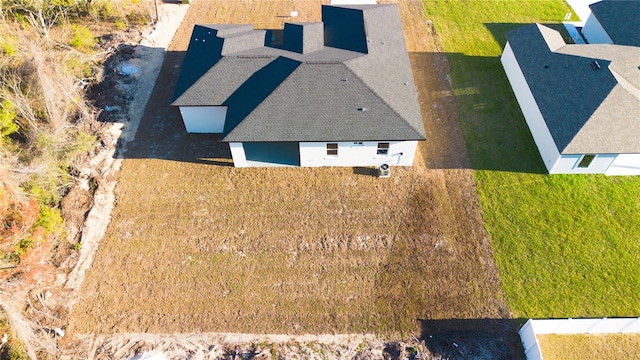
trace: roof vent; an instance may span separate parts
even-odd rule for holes
[[[593,70],[597,70],[602,68],[601,67],[600,64],[596,61],[595,60],[591,62],[590,65]]]
[[[358,107],[358,111],[365,112],[363,111],[368,111],[368,108],[364,107],[360,107],[359,109]]]

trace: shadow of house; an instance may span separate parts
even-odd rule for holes
[[[434,355],[453,360],[460,359],[496,359],[513,360],[526,358],[518,333],[519,329],[526,320],[520,319],[451,319],[429,320],[420,320],[422,329],[421,338],[425,343],[430,352]]]
[[[451,86],[455,96],[454,100],[458,105],[466,145],[472,169],[483,170],[544,174],[545,170],[530,133],[523,118],[498,58],[493,56],[474,56],[458,53],[446,53],[451,69]]]

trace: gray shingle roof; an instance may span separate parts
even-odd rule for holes
[[[313,141],[422,140],[425,134],[397,5],[373,5],[356,7],[339,7],[323,6],[323,23],[308,23],[286,24],[283,45],[265,45],[265,34],[224,26],[195,26],[194,31],[201,38],[213,28],[217,40],[206,40],[207,46],[197,42],[194,35],[189,46],[172,106],[189,106],[228,105],[223,141],[246,142]],[[204,71],[196,67],[197,78],[187,65],[202,57],[209,59],[199,61],[210,66]],[[228,42],[239,38],[239,51],[226,51]],[[262,36],[263,45],[257,46],[256,36]]]
[[[609,153],[640,153],[640,99],[637,94],[638,88],[638,67],[640,63],[638,48],[618,45],[569,45],[559,46],[560,34],[539,24],[533,24],[508,33],[507,38],[552,136],[560,152],[564,154]],[[593,69],[595,60],[600,68]]]
[[[254,73],[273,61],[274,57],[252,57],[248,58],[228,57],[224,57],[199,78],[174,101],[172,105],[177,106],[196,106],[219,105],[223,104],[235,90],[239,87]]]
[[[591,12],[598,20],[614,43],[620,45],[640,46],[640,0],[604,0],[590,5]]]
[[[235,25],[231,24],[223,24],[219,25],[195,25],[183,64],[181,73],[177,83],[174,95],[174,100],[176,100],[203,75],[217,63],[225,53],[232,49],[245,50],[253,46],[261,46],[264,38],[264,33],[261,41],[256,45],[256,37],[246,36],[240,36],[232,40],[226,39],[238,34],[246,34],[253,30],[253,26],[244,24]]]
[[[364,14],[364,18],[367,29],[367,38],[368,56],[358,57],[345,62],[349,68],[389,106],[403,118],[415,131],[424,133],[422,119],[419,105],[417,101],[417,91],[415,86],[409,58],[400,25],[393,32],[383,26],[375,26],[375,24],[383,24],[392,20],[400,21],[400,15],[397,6],[387,5],[368,9]]]
[[[225,136],[225,141],[263,141],[266,131],[269,135],[269,141],[346,141],[389,140],[393,139],[414,140],[420,139],[419,135],[402,117],[386,104],[361,80],[345,64],[308,64],[296,68],[278,87],[234,128]],[[322,86],[317,86],[318,79],[322,79]],[[233,118],[234,114],[228,114],[228,118]]]
[[[305,54],[321,50],[324,48],[324,29],[322,23],[286,23],[285,26],[283,44],[283,48],[287,50]]]

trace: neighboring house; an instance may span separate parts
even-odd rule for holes
[[[322,8],[322,23],[286,23],[283,31],[271,30],[254,30],[251,25],[195,25],[185,58],[172,105],[179,107],[187,132],[194,133],[220,133],[222,141],[229,143],[234,165],[238,167],[265,166],[375,166],[383,164],[412,166],[418,141],[426,139],[412,73],[403,35],[399,11],[396,5],[324,6]]]
[[[598,19],[611,38],[623,44],[566,44],[558,32],[542,25],[532,24],[507,33],[508,40],[501,58],[502,63],[527,123],[546,167],[550,173],[603,173],[609,175],[640,175],[640,43],[637,30],[631,31],[620,29],[626,26],[636,30],[640,21],[640,11],[630,18],[628,14],[620,16],[634,21],[610,24],[612,9],[617,12],[639,10],[638,1],[604,1],[591,5],[595,13],[590,26],[594,26],[594,19]]]
[[[635,46],[640,46],[640,1],[634,0],[606,0],[593,3],[589,7],[591,12],[587,19],[583,28],[582,33],[588,42],[592,44],[611,44]]]

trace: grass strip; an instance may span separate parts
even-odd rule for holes
[[[486,227],[490,235],[503,286],[511,309],[516,317],[543,317],[632,316],[640,314],[640,244],[637,239],[640,227],[640,177],[606,177],[602,175],[547,175],[534,143],[500,63],[499,56],[506,42],[505,32],[533,22],[557,24],[571,9],[562,1],[551,0],[519,1],[424,1],[427,17],[434,22],[450,62],[452,87],[457,99],[466,143],[474,169]]]

